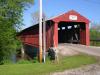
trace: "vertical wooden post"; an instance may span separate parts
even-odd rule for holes
[[[40,7],[39,5],[40,10],[39,15],[40,16],[39,19],[39,60],[41,64],[42,62],[42,0],[39,0],[39,3]]]
[[[21,58],[24,59],[25,54],[24,47],[22,45],[21,52]]]
[[[46,24],[45,20],[45,16],[44,14],[43,21],[43,60],[45,64],[46,54]]]
[[[54,39],[54,47],[57,47],[58,45],[58,24],[59,23],[55,22],[54,27],[54,34],[53,39],[54,37],[53,41]]]
[[[55,59],[58,64],[59,59],[58,56],[58,49],[57,51],[58,43],[58,22],[55,22],[54,27],[54,38],[53,36],[54,40],[53,38],[54,42],[54,46],[55,54]]]
[[[90,35],[89,30],[89,24],[87,22],[86,27],[86,35],[85,33],[86,37],[86,45],[89,46],[90,44],[90,37],[89,33]]]

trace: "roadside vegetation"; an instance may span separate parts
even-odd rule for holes
[[[16,50],[20,48],[21,47],[21,43],[20,42],[16,36],[18,32],[21,28],[23,24],[22,22],[23,18],[22,20],[23,16],[23,11],[27,9],[28,7],[32,5],[34,0],[0,0],[0,64],[2,64],[6,61],[10,59],[11,59],[12,55],[16,54]]]
[[[90,33],[91,45],[94,46],[100,46],[100,32],[99,32],[95,30],[92,30],[91,28]]]
[[[90,29],[90,35],[91,45],[94,46],[100,46],[100,24],[94,23],[93,23]]]
[[[57,63],[58,62],[55,63],[51,62],[48,58],[45,64],[43,63],[37,63],[39,62],[35,63],[25,61],[22,63],[23,62],[14,64],[9,65],[11,64],[7,65],[1,65],[0,68],[0,75],[43,75],[47,74],[47,75],[53,72],[63,71],[64,70],[68,69],[75,68],[90,64],[96,63],[97,61],[95,57],[83,54],[79,54],[81,55],[69,56],[65,57],[61,57],[59,58],[59,62]]]

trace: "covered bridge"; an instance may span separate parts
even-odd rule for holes
[[[70,11],[66,13],[55,17],[46,21],[46,45],[47,51],[49,47],[53,46],[57,47],[59,43],[71,43],[87,45],[87,47],[90,43],[89,32],[89,23],[90,21],[88,19],[81,15],[77,12],[73,10]],[[18,34],[18,36],[21,40],[23,44],[26,47],[24,48],[31,49],[31,47],[38,48],[39,46],[39,25],[37,24],[35,25],[34,25],[30,27],[25,29]]]

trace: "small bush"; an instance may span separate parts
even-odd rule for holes
[[[31,61],[34,63],[38,63],[38,58],[36,57]]]
[[[20,60],[16,63],[21,64],[28,64],[33,63],[31,61],[22,59],[23,60]]]
[[[8,65],[8,64],[12,64],[14,63],[10,60],[3,60],[2,63]]]

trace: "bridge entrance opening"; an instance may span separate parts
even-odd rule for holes
[[[80,37],[81,33],[81,31],[84,31],[85,29],[85,23],[83,22],[60,22],[58,25],[58,43],[70,43],[79,44],[81,39]]]

